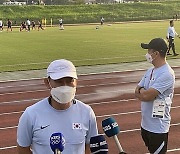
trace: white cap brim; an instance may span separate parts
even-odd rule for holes
[[[77,75],[76,72],[67,72],[61,73],[63,72],[59,73],[52,73],[49,75],[51,79],[56,80],[66,77],[71,77],[75,79],[77,79]]]

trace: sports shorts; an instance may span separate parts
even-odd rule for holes
[[[148,148],[149,152],[155,154],[165,154],[167,150],[168,137],[168,133],[156,133],[150,132],[146,130],[141,127],[141,135],[143,140],[145,144]]]

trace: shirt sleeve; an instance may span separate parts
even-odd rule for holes
[[[32,143],[32,123],[29,115],[27,109],[22,115],[19,120],[19,122],[17,132],[17,142],[19,146],[26,147],[30,146]]]
[[[162,95],[163,93],[163,92],[172,87],[173,87],[174,82],[174,78],[173,75],[165,73],[164,73],[158,78],[157,78],[156,82],[150,87],[153,88],[160,92]]]
[[[144,87],[145,76],[143,76],[141,80],[138,84],[140,87]]]
[[[178,34],[175,29],[174,27],[174,32],[177,37],[178,35]]]
[[[94,136],[98,135],[98,130],[97,126],[96,117],[94,111],[93,112],[92,108],[90,108],[90,113],[89,126],[89,130],[86,137],[86,144],[89,144],[90,142],[90,138]]]
[[[148,69],[138,84],[138,86],[143,87],[145,86],[145,79],[147,75],[149,72],[150,71],[152,71],[152,68]]]

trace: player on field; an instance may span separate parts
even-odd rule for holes
[[[27,26],[27,31],[30,32],[30,29],[31,23],[29,19],[28,18],[26,22]]]
[[[22,22],[20,28],[20,32],[25,29],[25,31],[26,29],[27,31],[26,26],[25,22]]]
[[[40,28],[41,29],[44,30],[43,26],[42,28],[42,24],[39,20],[38,23],[38,32]]]
[[[35,21],[33,19],[31,23],[32,23],[32,30],[35,29]]]
[[[7,21],[7,31],[9,31],[9,28],[12,32],[12,22],[9,18]]]
[[[63,22],[62,18],[58,20],[60,21],[59,22],[60,30],[64,30]]]
[[[104,19],[105,18],[101,17],[101,25],[105,24],[104,23]]]

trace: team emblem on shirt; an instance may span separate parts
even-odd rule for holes
[[[82,129],[81,123],[73,123],[72,125],[73,129]]]

